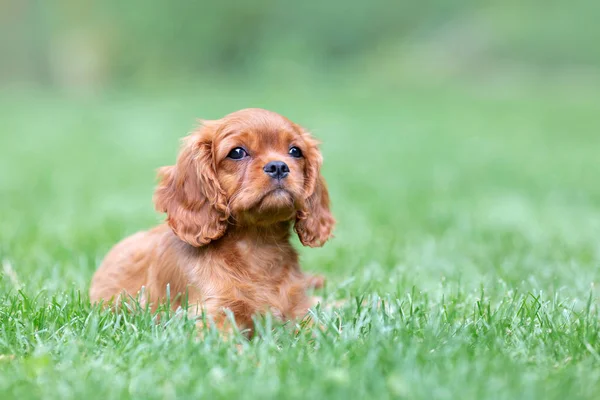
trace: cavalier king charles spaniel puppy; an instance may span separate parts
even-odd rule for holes
[[[253,331],[252,316],[269,312],[282,321],[303,317],[314,302],[306,293],[307,289],[322,286],[323,278],[304,274],[300,269],[297,252],[290,243],[292,226],[304,246],[320,247],[330,238],[335,221],[330,211],[328,190],[320,172],[322,157],[315,139],[301,127],[275,112],[259,109],[245,109],[228,115],[219,120],[203,121],[200,127],[184,139],[176,164],[158,169],[159,182],[154,198],[156,209],[167,214],[167,222],[148,231],[136,233],[117,244],[108,254],[93,277],[90,290],[91,302],[118,302],[123,295],[139,299],[140,303],[154,310],[159,304],[169,301],[173,308],[187,304],[189,313],[208,316],[221,330],[227,323],[226,310],[231,310],[238,328]]]

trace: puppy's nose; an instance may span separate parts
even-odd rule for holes
[[[289,168],[287,164],[281,161],[273,161],[266,164],[263,169],[265,173],[273,178],[280,180],[288,176],[289,172],[290,172]]]

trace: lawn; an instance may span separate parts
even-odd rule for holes
[[[533,399],[596,398],[600,390],[600,328],[598,307],[600,268],[600,182],[597,163],[600,150],[600,86],[506,82],[480,84],[458,82],[439,84],[362,85],[355,82],[271,87],[214,84],[169,91],[116,91],[87,99],[34,91],[4,92],[0,98],[0,398],[120,399],[125,398],[310,398]],[[125,235],[153,226],[164,217],[155,213],[151,201],[156,167],[174,162],[179,139],[194,126],[196,117],[215,118],[247,106],[271,108],[308,127],[321,141],[337,224],[336,237],[321,249],[301,249],[303,268],[327,275],[328,285],[320,294],[329,302],[346,298],[345,306],[335,311],[313,310],[319,329],[285,327],[266,318],[257,322],[259,335],[251,341],[237,336],[226,341],[213,331],[198,339],[192,320],[166,311],[158,324],[147,311],[111,313],[91,307],[87,293],[91,276],[108,249]]]

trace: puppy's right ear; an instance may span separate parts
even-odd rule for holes
[[[158,172],[159,183],[154,196],[154,201],[157,211],[167,212],[167,222],[175,234],[181,239],[195,247],[203,246],[221,237],[226,232],[229,215],[225,193],[221,188],[217,179],[212,154],[214,130],[208,127],[201,127],[198,131],[185,138],[175,166],[161,167]]]

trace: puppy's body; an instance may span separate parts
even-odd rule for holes
[[[205,312],[213,317],[218,326],[225,315],[219,312],[225,308],[232,311],[238,324],[250,328],[252,315],[268,312],[283,320],[302,316],[310,306],[310,301],[304,293],[310,284],[300,269],[296,252],[288,242],[289,226],[282,225],[276,232],[266,232],[262,236],[250,231],[231,232],[210,246],[196,248],[180,240],[167,225],[160,225],[152,230],[135,234],[125,239],[112,249],[98,270],[90,294],[92,301],[111,298],[124,292],[135,296],[144,286],[141,302],[150,304],[152,308],[167,301],[167,283],[172,307],[178,308],[186,295],[191,312]]]
[[[305,246],[320,246],[329,238],[334,221],[329,211],[329,199],[324,181],[319,173],[321,159],[315,141],[299,127],[277,114],[265,110],[251,109],[231,114],[222,120],[210,122],[187,138],[175,166],[162,168],[159,174],[161,180],[154,199],[158,209],[167,212],[169,222],[146,232],[140,232],[123,240],[110,251],[93,278],[89,296],[93,302],[114,300],[123,294],[136,297],[144,287],[140,300],[155,309],[158,304],[169,300],[175,309],[186,298],[192,312],[205,312],[220,327],[225,321],[225,308],[232,311],[239,327],[252,329],[252,315],[268,312],[283,320],[291,319],[304,315],[312,303],[306,294],[307,287],[319,285],[320,281],[305,276],[300,270],[297,253],[289,242],[292,225]],[[245,156],[239,158],[240,148]]]

